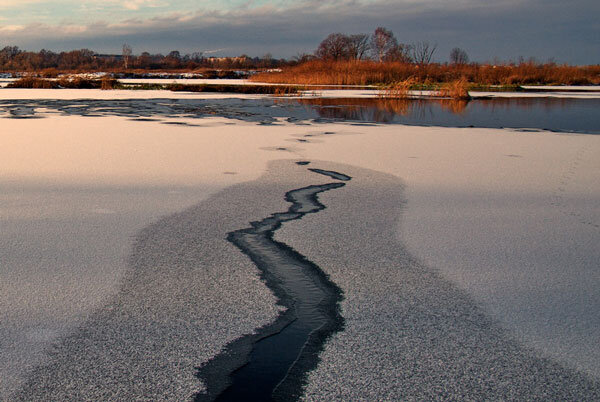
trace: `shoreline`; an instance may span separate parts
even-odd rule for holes
[[[30,90],[10,90],[15,99],[0,100],[0,118],[17,119],[41,119],[57,115],[92,117],[128,117],[132,120],[202,128],[214,123],[208,119],[217,117],[230,120],[269,125],[292,124],[297,126],[317,123],[394,125],[422,127],[479,128],[506,128],[525,131],[544,131],[593,135],[600,134],[600,120],[594,113],[600,98],[544,98],[484,97],[466,101],[443,99],[405,99],[308,97],[304,98],[285,97],[281,98],[256,95],[180,93],[171,97],[167,91],[144,91],[144,97],[136,97],[139,91],[122,91],[115,97],[113,92],[97,90]],[[33,93],[41,98],[31,100]],[[87,96],[78,98],[79,93]]]

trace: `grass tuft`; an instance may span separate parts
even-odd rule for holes
[[[471,99],[468,91],[469,87],[469,82],[464,78],[463,78],[444,84],[441,89],[437,91],[437,95],[442,97],[454,99],[459,100],[467,100]]]
[[[409,77],[408,79],[401,81],[396,82],[386,86],[381,93],[381,97],[391,99],[407,99],[411,97],[411,91],[416,83],[416,81],[413,77]]]
[[[33,77],[28,76],[19,79],[7,85],[8,88],[15,88],[38,89],[55,89],[60,87],[57,81],[55,81]]]
[[[101,84],[100,89],[103,90],[111,90],[115,89],[118,85],[118,81],[116,79],[108,77],[105,77],[101,79]]]

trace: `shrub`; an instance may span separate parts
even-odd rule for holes
[[[438,91],[438,95],[444,97],[460,100],[467,100],[471,98],[468,92],[469,84],[465,77],[460,79],[444,84],[440,90]]]
[[[49,68],[42,70],[41,75],[44,78],[57,78],[59,74],[58,70],[54,68]]]
[[[58,84],[59,82],[60,87],[64,88],[75,89],[90,89],[99,88],[100,84],[99,80],[92,80],[86,79],[79,77],[75,77],[73,78],[63,78],[59,79]]]
[[[101,81],[101,87],[100,85],[101,90],[113,90],[117,86],[118,82],[117,80],[112,78],[107,77],[103,77]]]
[[[299,88],[295,86],[255,85],[240,85],[218,84],[172,84],[165,87],[172,91],[203,92],[232,93],[257,94],[261,94],[284,95],[295,94],[299,92]]]
[[[411,96],[410,91],[416,83],[416,80],[412,77],[405,80],[396,82],[387,86],[380,95],[384,98],[395,99],[407,99]]]
[[[7,85],[7,87],[12,88],[42,89],[52,89],[59,88],[59,84],[55,81],[37,78],[27,76],[29,77],[24,77]]]

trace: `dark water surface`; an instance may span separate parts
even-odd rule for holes
[[[312,122],[335,122],[340,121],[375,124],[399,124],[425,126],[504,128],[543,130],[569,133],[600,134],[600,99],[536,98],[507,98],[477,99],[469,101],[443,100],[395,100],[374,98],[370,99],[331,99],[313,98],[293,99],[283,98],[245,99],[150,99],[104,100],[87,99],[69,100],[0,100],[0,116],[8,118],[42,118],[54,114],[92,117],[103,116],[124,116],[140,121],[157,121],[163,124],[179,124],[192,126],[196,124],[168,121],[172,118],[188,118],[199,119],[197,124],[203,125],[201,119],[214,116],[236,119],[270,125],[279,124],[281,120],[296,124],[306,124]]]
[[[285,199],[292,204],[287,211],[273,214],[258,222],[251,222],[251,227],[228,233],[227,239],[251,259],[261,272],[261,277],[288,310],[274,323],[258,330],[256,334],[249,335],[231,343],[215,358],[200,370],[199,375],[205,383],[209,392],[197,395],[196,401],[213,400],[223,402],[247,400],[252,401],[295,400],[301,393],[302,381],[308,371],[315,368],[318,361],[317,356],[327,338],[332,334],[342,329],[343,323],[338,304],[341,299],[341,290],[329,280],[319,267],[287,245],[273,239],[273,234],[286,222],[297,220],[310,213],[316,213],[326,208],[317,198],[320,193],[342,187],[346,183],[335,182],[326,184],[309,186],[292,190],[286,193]],[[352,178],[342,173],[319,169],[308,169],[314,172],[342,181],[348,181]],[[236,360],[229,359],[231,355],[241,357],[246,355],[244,364],[236,368]],[[223,374],[215,376],[217,370]]]
[[[495,98],[493,99],[477,99],[469,101],[451,100],[396,100],[374,99],[304,99],[297,101],[312,109],[319,117],[355,121],[396,124],[453,127],[471,127],[532,129],[592,134],[600,134],[600,99],[548,98]]]

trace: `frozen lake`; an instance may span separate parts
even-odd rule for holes
[[[227,240],[228,235],[289,209],[296,190],[327,186],[337,179],[308,169],[342,173],[353,179],[317,196],[324,209],[284,223],[271,237],[330,280],[344,295],[338,306],[345,325],[316,342],[310,356],[297,366],[281,395],[300,389],[307,399],[429,399],[439,397],[505,398],[596,399],[600,396],[600,355],[598,351],[600,262],[600,138],[597,111],[598,99],[480,99],[467,104],[435,101],[392,102],[356,99],[288,99],[253,96],[187,94],[162,91],[0,90],[1,148],[0,195],[0,399],[200,399],[228,377],[219,352],[227,346],[238,352],[257,340],[251,337],[275,322],[289,305],[280,302],[253,259]],[[197,372],[210,361],[219,362],[212,371]],[[303,200],[297,208],[317,204]]]

